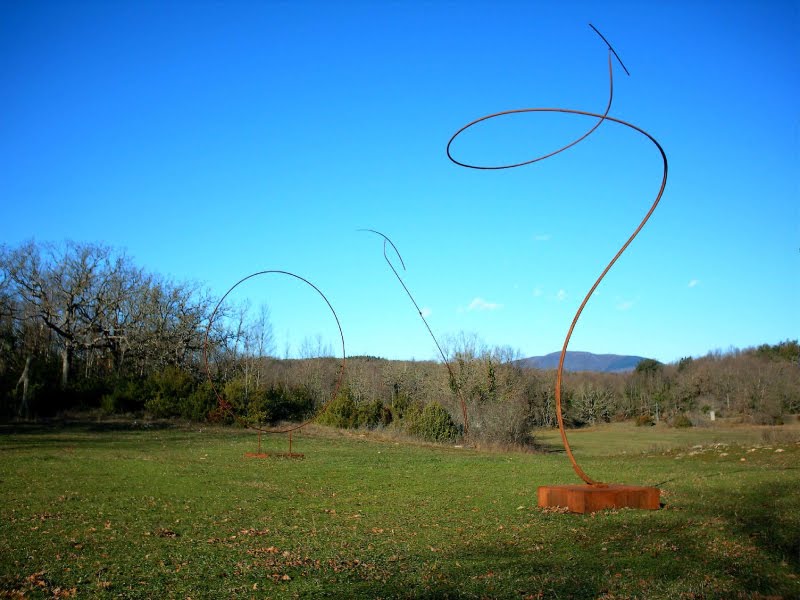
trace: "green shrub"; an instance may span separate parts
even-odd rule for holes
[[[357,406],[355,421],[355,427],[361,427],[374,428],[380,426],[385,426],[392,422],[392,415],[391,410],[386,407],[381,400],[377,399],[370,402],[361,402]]]
[[[218,400],[210,382],[206,380],[196,387],[181,404],[180,411],[182,417],[195,421],[207,421],[210,413],[218,406]]]
[[[313,413],[315,405],[315,396],[312,390],[304,386],[290,388],[278,385],[266,389],[263,395],[264,402],[263,409],[267,414],[268,421],[274,423],[280,421],[301,421],[307,418]]]
[[[682,413],[673,418],[670,425],[675,428],[686,428],[693,427],[693,423],[689,417],[686,414]]]
[[[100,406],[101,410],[107,414],[138,412],[144,408],[146,395],[145,382],[140,379],[120,379],[114,383],[113,387],[109,393],[103,395],[101,399]]]
[[[192,376],[187,372],[179,367],[170,365],[152,374],[148,379],[146,384],[148,397],[144,404],[145,410],[155,418],[169,418],[181,415],[183,405],[194,390],[195,382]]]
[[[312,390],[304,386],[292,387],[276,384],[266,387],[256,388],[252,385],[247,386],[244,379],[240,377],[226,382],[221,389],[222,398],[229,404],[232,412],[225,410],[218,410],[218,400],[214,394],[210,384],[204,383],[197,389],[203,400],[199,403],[207,409],[208,418],[214,421],[230,422],[236,418],[256,423],[268,423],[272,424],[282,421],[302,421],[313,414],[315,406],[315,396]],[[208,384],[208,390],[201,393],[201,389]]]
[[[320,416],[319,421],[320,424],[341,428],[348,428],[353,427],[356,421],[357,406],[348,390],[345,390],[332,400]]]
[[[411,435],[418,435],[417,431],[421,426],[419,424],[421,420],[424,407],[419,401],[414,401],[407,405],[404,410],[402,419],[400,423],[401,428],[407,433]]]
[[[342,428],[374,428],[380,425],[388,425],[392,420],[392,412],[378,399],[365,402],[356,402],[349,390],[344,390],[336,399],[332,400],[326,409],[320,416],[319,421],[322,424]]]
[[[270,409],[270,394],[271,390],[265,389],[255,389],[251,387],[246,389],[240,380],[236,384],[226,388],[230,393],[232,388],[237,390],[238,398],[235,403],[237,408],[236,413],[239,418],[253,424],[263,424],[272,421],[272,412]],[[236,393],[231,393],[232,397]]]
[[[406,429],[409,433],[426,440],[439,442],[456,440],[459,436],[459,431],[447,410],[440,403],[433,401],[420,410],[419,405],[415,404],[408,408],[405,415]]]
[[[406,410],[412,405],[412,401],[406,393],[400,392],[394,396],[390,409],[393,421],[398,421],[404,418]]]
[[[245,410],[243,410],[241,416],[251,422],[260,424],[267,423],[274,423],[283,420],[287,420],[290,412],[287,407],[291,400],[291,394],[280,386],[273,386],[273,387],[251,390],[247,393]]]
[[[221,394],[225,401],[229,403],[235,412],[241,416],[245,415],[251,398],[251,393],[241,378],[236,378],[228,381],[223,385]]]
[[[175,417],[180,415],[179,405],[171,398],[167,398],[157,395],[157,396],[149,398],[144,402],[144,409],[149,416],[158,419]]]

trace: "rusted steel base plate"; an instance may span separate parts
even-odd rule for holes
[[[660,488],[638,486],[620,485],[592,486],[588,485],[562,485],[558,486],[542,486],[538,488],[538,507],[558,507],[567,508],[570,512],[581,513],[588,513],[607,509],[630,508],[653,510],[660,508]]]
[[[256,453],[246,452],[244,455],[245,458],[255,458],[262,459],[274,457],[277,458],[292,458],[296,459],[300,458],[304,458],[304,454],[300,453],[277,452],[273,453]]]

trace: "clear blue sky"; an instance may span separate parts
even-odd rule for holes
[[[384,261],[380,239],[356,229],[376,228],[394,239],[407,265],[406,280],[439,336],[473,331],[489,345],[510,345],[528,356],[559,350],[577,304],[651,203],[660,182],[660,156],[647,139],[610,122],[568,153],[515,171],[475,172],[449,163],[444,146],[457,128],[487,113],[523,107],[561,107],[602,112],[607,98],[607,48],[588,26],[591,21],[611,41],[632,74],[627,78],[615,64],[615,100],[610,115],[634,122],[658,138],[670,159],[670,176],[665,196],[651,221],[603,283],[586,309],[569,347],[574,350],[644,355],[662,360],[800,337],[800,20],[798,2],[112,2],[47,2],[5,0],[0,6],[0,241],[13,245],[28,239],[101,241],[126,250],[137,264],[179,280],[200,280],[219,296],[242,276],[264,269],[290,270],[314,282],[329,297],[341,320],[349,353],[429,360],[437,355],[425,328]],[[494,122],[469,134],[458,149],[463,158],[483,162],[529,159],[558,147],[592,123],[582,117],[527,115]],[[313,291],[284,277],[266,276],[236,289],[254,304],[269,303],[278,344],[318,332],[335,348],[335,329],[327,309]]]

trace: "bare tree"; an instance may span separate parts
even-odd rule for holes
[[[114,262],[111,249],[105,246],[67,242],[62,245],[45,244],[41,248],[31,241],[5,255],[7,274],[21,300],[32,309],[32,316],[45,324],[58,337],[61,357],[61,386],[67,387],[73,355],[77,348],[92,348],[98,341],[97,335],[103,331],[98,321],[104,309],[102,304],[107,273],[112,270]]]

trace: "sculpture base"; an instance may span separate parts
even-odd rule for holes
[[[596,486],[588,485],[576,485],[542,486],[538,488],[538,507],[556,507],[567,508],[570,512],[579,513],[587,513],[609,509],[630,508],[650,510],[657,510],[660,506],[660,489],[653,487],[634,486],[609,484]]]
[[[272,457],[279,458],[304,458],[304,454],[298,453],[285,452],[265,453],[252,453],[248,452],[243,454],[245,458],[256,458],[263,459]]]

